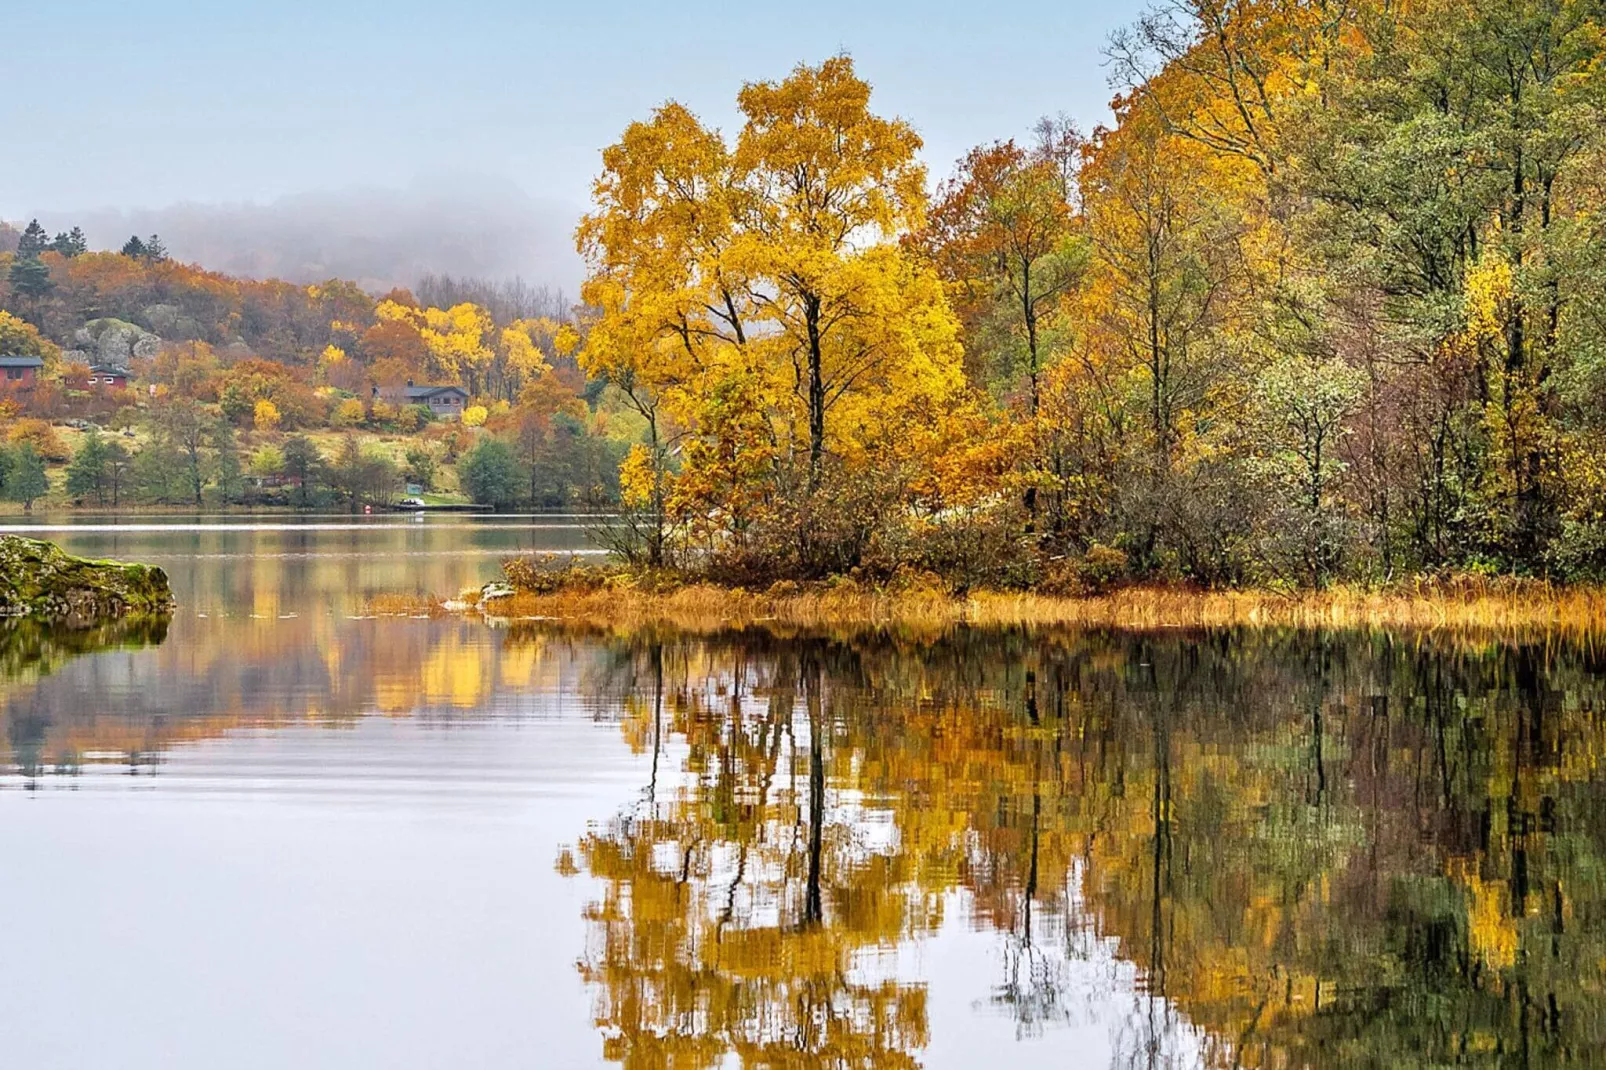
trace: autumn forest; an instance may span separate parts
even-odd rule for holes
[[[1138,580],[1214,586],[1376,584],[1429,574],[1512,574],[1586,583],[1606,577],[1606,238],[1602,7],[1592,0],[1263,0],[1165,0],[1108,43],[1114,121],[1088,130],[1060,115],[978,146],[942,173],[928,172],[915,122],[878,110],[868,76],[843,55],[738,89],[739,128],[719,131],[673,101],[632,123],[602,155],[591,206],[575,234],[589,272],[576,304],[551,291],[448,278],[378,297],[339,280],[311,287],[227,278],[169,260],[155,237],[104,253],[31,227],[0,260],[0,349],[45,360],[42,382],[7,394],[9,472],[52,445],[49,421],[76,416],[138,429],[138,453],[167,454],[129,485],[148,502],[387,502],[405,481],[492,506],[589,507],[618,514],[609,544],[634,564],[749,586],[843,576],[878,584],[914,578],[951,587],[1083,591]],[[131,388],[112,400],[75,380],[105,332],[129,330]],[[469,400],[459,420],[387,399],[412,381],[458,385]],[[110,461],[91,459],[70,488],[32,491],[103,502]]]

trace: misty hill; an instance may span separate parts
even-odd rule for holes
[[[335,277],[351,280],[373,293],[415,284],[427,275],[447,275],[522,280],[575,293],[583,272],[571,238],[579,210],[559,202],[534,198],[510,184],[480,183],[401,189],[359,189],[288,196],[267,204],[179,204],[157,209],[39,213],[49,231],[81,224],[92,248],[118,249],[130,234],[160,233],[172,257],[232,276],[309,283]]]

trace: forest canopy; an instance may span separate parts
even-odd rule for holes
[[[910,126],[878,115],[850,61],[840,57],[740,91],[741,130],[728,139],[673,102],[632,126],[607,153],[580,242],[589,260],[587,370],[623,384],[653,433],[626,461],[625,496],[642,512],[641,555],[696,559],[735,579],[927,570],[962,584],[1073,584],[1109,575],[1221,584],[1379,580],[1444,569],[1598,578],[1606,559],[1602,434],[1600,5],[1560,0],[1447,3],[1167,0],[1109,45],[1121,86],[1113,125],[1083,134],[1064,119],[1045,119],[1028,137],[978,146],[929,195]]]

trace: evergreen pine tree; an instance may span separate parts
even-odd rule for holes
[[[36,258],[50,246],[47,233],[35,218],[29,224],[20,238],[16,253],[18,259]]]
[[[67,258],[71,258],[87,252],[87,243],[81,228],[74,226],[71,231],[58,233],[55,238],[50,244],[49,248]]]
[[[139,259],[146,258],[146,244],[135,234],[126,242],[120,251],[123,256]]]
[[[9,500],[22,502],[26,511],[31,511],[32,502],[45,494],[49,487],[44,462],[35,451],[32,445],[25,443],[13,453],[13,463],[4,487],[5,495]]]
[[[8,282],[13,293],[27,297],[36,299],[48,293],[53,287],[48,267],[36,256],[19,256],[14,259],[8,274]]]
[[[86,435],[68,467],[66,489],[69,495],[75,497],[94,496],[97,504],[105,504],[105,494],[107,482],[108,443],[99,431],[91,430]]]

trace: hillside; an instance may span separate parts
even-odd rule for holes
[[[424,301],[404,289],[377,295],[341,278],[310,285],[237,278],[169,258],[161,238],[132,239],[121,251],[89,251],[78,230],[50,237],[35,223],[16,232],[16,248],[0,255],[0,353],[41,359],[37,375],[0,382],[0,447],[28,451],[44,464],[45,499],[103,505],[291,504],[385,502],[413,489],[458,491],[454,466],[465,457],[489,457],[482,479],[468,482],[478,501],[493,505],[569,506],[612,498],[618,454],[638,428],[580,369],[573,355],[580,338],[561,295],[516,284],[426,275],[420,287]],[[66,466],[83,454],[80,429],[87,424],[113,431],[111,455],[84,462],[95,470],[72,481]],[[463,403],[446,412],[409,393],[413,384],[461,388]],[[16,501],[41,496],[36,481],[11,482],[2,489]],[[289,438],[304,455],[294,473],[284,471]]]

